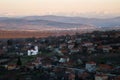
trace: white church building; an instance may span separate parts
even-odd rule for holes
[[[29,49],[27,52],[28,56],[33,55],[37,55],[38,53],[38,46],[34,46],[34,49]]]

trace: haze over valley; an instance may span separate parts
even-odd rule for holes
[[[6,37],[6,38],[14,35],[15,32],[16,34],[17,38],[19,33],[20,35],[20,37],[26,35],[23,35],[23,32],[25,32],[27,37],[29,34],[29,37],[36,36],[32,34],[34,34],[41,36],[42,36],[43,32],[48,35],[49,32],[49,34],[53,33],[57,35],[59,32],[60,35],[64,33],[67,34],[72,34],[77,32],[79,33],[95,31],[102,30],[120,30],[120,0],[76,0],[18,0],[0,0],[0,34],[2,39],[2,37]],[[38,33],[36,34],[36,32],[40,32]],[[42,35],[41,33],[42,31]]]
[[[95,30],[104,28],[107,29],[113,28],[114,29],[119,29],[120,27],[120,17],[112,18],[101,19],[97,18],[91,18],[75,17],[71,17],[59,16],[47,15],[45,16],[30,16],[18,18],[12,17],[14,18],[6,17],[0,17],[0,30],[13,30],[28,31],[42,31],[46,30],[50,31],[51,30]]]

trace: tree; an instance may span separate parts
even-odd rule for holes
[[[19,66],[23,65],[22,64],[21,58],[19,57],[18,56],[17,64],[15,65]]]
[[[13,43],[12,39],[8,39],[10,40],[7,40],[7,45],[10,46],[13,44]]]

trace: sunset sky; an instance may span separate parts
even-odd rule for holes
[[[75,16],[92,17],[111,17],[120,16],[120,0],[0,0],[0,16],[22,16],[39,15],[58,15],[71,16]]]

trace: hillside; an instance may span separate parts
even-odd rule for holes
[[[34,30],[39,31],[43,30],[41,31],[46,30],[67,30],[80,29],[84,30],[88,29],[91,30],[92,28],[92,30],[96,29],[96,27],[92,25],[85,24],[75,23],[71,23],[59,22],[47,20],[36,20],[38,19],[33,20],[29,20],[16,18],[5,18],[3,19],[4,18],[0,19],[0,29],[3,30],[27,30],[25,31],[30,30]]]
[[[110,18],[101,18],[103,19],[97,18],[91,18],[77,17],[71,17],[59,16],[48,15],[44,16],[32,16],[24,17],[24,19],[29,20],[41,20],[39,19],[46,20],[55,21],[59,22],[72,23],[86,24],[90,24],[98,27],[112,27],[119,26],[120,28],[120,17]]]

